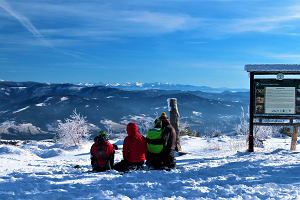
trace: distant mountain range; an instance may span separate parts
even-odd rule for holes
[[[119,83],[105,84],[101,84],[99,85],[104,85],[108,87],[111,87],[126,90],[149,90],[153,89],[162,90],[171,90],[192,91],[199,91],[211,93],[221,93],[226,91],[235,92],[246,92],[250,91],[248,89],[236,88],[225,88],[227,87],[216,88],[205,86],[198,86],[182,84],[161,83],[160,82],[150,83],[146,83],[136,82],[134,83]]]
[[[74,109],[86,117],[87,121],[96,129],[101,128],[108,128],[115,129],[115,132],[121,132],[128,121],[133,120],[140,122],[152,120],[163,111],[168,112],[167,103],[167,98],[177,98],[182,123],[186,124],[196,131],[203,133],[213,129],[218,129],[225,132],[231,132],[238,121],[241,111],[241,106],[247,109],[249,96],[248,92],[236,90],[224,89],[215,89],[207,87],[188,86],[184,85],[156,84],[141,84],[123,86],[119,85],[61,84],[51,84],[31,82],[22,82],[0,81],[0,136],[3,138],[19,138],[23,139],[34,138],[48,138],[53,137],[54,131],[54,127],[58,120],[63,120],[69,116]]]

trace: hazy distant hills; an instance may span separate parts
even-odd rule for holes
[[[106,84],[105,86],[121,89],[126,90],[149,90],[153,89],[162,90],[172,90],[191,91],[199,91],[211,93],[220,93],[225,91],[238,92],[248,92],[248,89],[244,89],[238,88],[235,89],[223,87],[221,88],[216,88],[204,86],[198,86],[182,84],[161,83],[157,82],[153,83],[143,83],[137,82],[135,83],[122,83]]]
[[[106,126],[108,121],[111,124],[123,126],[129,120],[138,116],[149,119],[154,118],[163,111],[167,111],[167,98],[177,98],[179,109],[181,116],[181,122],[186,122],[195,130],[202,132],[214,129],[218,129],[229,132],[231,131],[237,122],[241,112],[241,107],[248,108],[248,92],[235,92],[227,91],[210,93],[199,90],[186,91],[182,90],[165,90],[159,89],[141,90],[135,90],[127,88],[123,90],[106,86],[63,84],[50,84],[30,82],[18,82],[0,81],[0,124],[0,133],[4,139],[12,135],[15,137],[23,134],[24,138],[34,134],[40,137],[51,137],[53,130],[49,127],[54,126],[57,120],[63,120],[68,117],[75,108],[81,114],[87,117],[88,122],[99,128]],[[7,128],[7,121],[14,121],[15,125],[22,124],[31,124],[34,128],[30,127],[25,129]]]

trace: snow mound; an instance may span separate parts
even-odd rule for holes
[[[60,149],[51,149],[49,150],[45,150],[38,152],[36,152],[37,155],[42,158],[48,158],[57,156],[61,155],[63,151]]]
[[[21,148],[21,147],[9,145],[0,145],[0,155],[9,156],[28,157],[26,158],[32,157],[30,158],[35,157],[37,157],[30,151],[28,151]]]
[[[62,155],[64,151],[62,150],[63,146],[60,144],[56,144],[52,142],[38,142],[32,141],[28,143],[23,147],[29,150],[33,153],[41,158],[49,158],[57,156]]]
[[[0,153],[1,155],[6,154],[13,154],[20,155],[25,151],[20,149],[19,149],[12,146],[2,146],[4,145],[0,146]]]

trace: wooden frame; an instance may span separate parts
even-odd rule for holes
[[[249,141],[248,152],[254,152],[254,137],[253,133],[254,129],[254,125],[259,126],[293,126],[294,128],[291,145],[291,150],[296,150],[297,139],[298,133],[298,127],[300,126],[300,122],[295,122],[294,120],[300,119],[300,115],[292,114],[283,115],[277,114],[254,114],[255,104],[255,76],[258,75],[275,75],[279,74],[290,75],[300,75],[300,65],[290,65],[280,64],[268,65],[245,65],[245,71],[249,72],[250,84],[250,100],[249,107],[250,111],[249,120]],[[286,120],[287,122],[270,122],[262,121],[266,119],[268,120],[272,119],[279,120]]]

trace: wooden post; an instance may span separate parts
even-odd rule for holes
[[[255,90],[254,83],[254,73],[252,72],[250,72],[250,98],[249,113],[250,111],[249,120],[249,131],[248,144],[249,142],[248,152],[254,152],[254,137],[253,132],[254,128],[253,127],[254,111],[255,107],[254,108],[255,97],[255,93],[254,88]]]
[[[293,127],[294,130],[293,131],[292,137],[291,146],[290,150],[293,151],[297,150],[296,149],[297,142],[298,132],[298,127],[299,126],[295,125]]]
[[[181,151],[180,139],[179,124],[179,114],[177,104],[177,100],[176,98],[172,98],[169,100],[170,114],[170,120],[171,124],[174,128],[176,132],[176,151]]]

